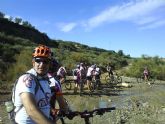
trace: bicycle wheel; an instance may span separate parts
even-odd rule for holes
[[[117,81],[118,83],[122,83],[122,77],[118,76],[117,77]]]
[[[89,89],[92,93],[95,89],[95,81],[92,81],[89,85]]]
[[[101,83],[100,79],[96,79],[96,83],[95,88],[96,89],[98,90],[100,88],[101,84]]]
[[[108,74],[105,78],[106,83],[110,83],[110,79],[111,80]]]
[[[65,83],[65,87],[67,90],[71,90],[72,88],[71,82],[63,82]]]
[[[83,92],[84,86],[85,79],[84,81],[83,79],[81,80],[79,86],[80,84],[79,88],[80,86],[80,93]]]
[[[143,81],[143,77],[141,76],[139,77],[137,77],[137,81],[138,83],[142,83]]]
[[[149,80],[151,84],[154,84],[156,79],[154,77],[150,77]]]

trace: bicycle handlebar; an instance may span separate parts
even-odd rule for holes
[[[89,111],[85,110],[81,112],[77,111],[70,111],[66,113],[62,112],[61,112],[57,115],[60,116],[66,117],[71,120],[76,116],[79,116],[80,114],[80,117],[85,119],[88,118],[93,117],[94,113],[96,115],[102,115],[106,112],[112,112],[110,111],[117,109],[115,107],[111,107],[109,108],[101,108],[95,109],[91,111]]]

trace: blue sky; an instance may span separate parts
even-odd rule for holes
[[[140,57],[143,55],[165,57],[165,0],[0,0],[0,11],[7,15],[5,16],[8,17],[9,16],[22,18],[24,21],[28,21],[37,29],[42,32],[44,32],[52,39],[58,39],[77,42],[88,45],[92,47],[96,47],[115,51],[122,50],[127,55],[128,53],[132,57]]]

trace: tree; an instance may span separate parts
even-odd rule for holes
[[[22,25],[26,27],[30,26],[29,25],[29,22],[27,21],[22,21]]]
[[[22,21],[22,19],[17,17],[15,19],[15,23],[16,23],[20,24]]]
[[[0,13],[0,18],[4,18],[5,14],[1,12]]]
[[[123,56],[124,55],[123,50],[119,50],[118,53],[119,56]]]
[[[8,20],[11,21],[13,20],[13,17],[10,16]]]

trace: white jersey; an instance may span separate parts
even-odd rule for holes
[[[90,67],[89,67],[87,71],[87,76],[92,76],[93,74],[94,68]]]
[[[60,67],[57,72],[58,77],[59,76],[63,76],[61,77],[65,76],[66,72],[66,69],[64,67]]]
[[[60,82],[59,82],[50,74],[48,74],[48,79],[49,77],[50,82],[49,86],[51,87],[55,87],[55,91],[58,92],[62,92],[62,88],[61,87]]]
[[[32,79],[30,75],[26,74],[27,75],[22,75],[19,79],[16,86],[15,91],[15,98],[13,98],[14,105],[16,106],[15,110],[16,114],[16,118],[15,119],[18,124],[35,124],[35,122],[30,118],[26,112],[25,108],[23,106],[20,110],[20,106],[22,106],[22,102],[20,96],[21,93],[26,92],[33,94],[35,98],[37,105],[42,112],[49,118],[50,112],[50,102],[51,92],[48,81],[43,79],[40,78],[42,77],[37,77],[44,91],[44,94],[43,92],[40,88],[40,85],[35,95],[35,92],[36,82]],[[30,73],[36,76],[37,75],[34,69],[32,69],[27,72]],[[19,110],[18,112],[16,111]]]
[[[94,73],[94,75],[100,75],[100,68],[97,67]]]

